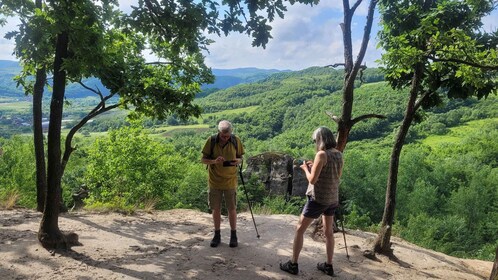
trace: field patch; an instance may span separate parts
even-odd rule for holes
[[[453,127],[449,129],[450,131],[444,135],[436,135],[430,136],[421,141],[423,144],[434,148],[438,146],[450,144],[458,144],[469,135],[473,135],[478,138],[481,134],[494,129],[498,128],[498,118],[492,118],[488,119],[484,119],[480,120],[470,121],[461,126]]]
[[[225,110],[217,112],[211,113],[206,113],[201,115],[200,119],[206,119],[222,115],[234,115],[244,113],[251,113],[255,111],[259,106],[251,106],[247,107],[234,109]]]
[[[156,127],[150,130],[150,132],[151,136],[170,137],[177,133],[185,132],[188,131],[203,132],[211,129],[208,124],[196,124],[194,125],[188,125],[170,126],[166,126]]]

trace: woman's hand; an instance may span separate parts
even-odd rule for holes
[[[300,167],[304,172],[305,170],[305,172],[310,170],[313,165],[313,161],[303,161],[303,163]]]

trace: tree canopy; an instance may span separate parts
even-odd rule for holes
[[[391,154],[384,212],[381,229],[374,245],[374,252],[392,255],[390,238],[395,215],[396,197],[400,154],[410,127],[418,118],[418,110],[422,108],[426,109],[441,104],[444,97],[453,98],[486,97],[498,89],[498,59],[496,45],[498,38],[498,31],[487,34],[480,30],[482,18],[494,9],[494,1],[490,0],[465,1],[447,0],[401,1],[386,1],[380,1],[380,12],[382,16],[382,28],[380,32],[380,45],[386,51],[382,58],[386,79],[394,89],[409,88],[410,91],[403,120],[398,130]]]

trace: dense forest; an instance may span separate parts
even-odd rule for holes
[[[336,125],[325,112],[337,113],[340,109],[343,70],[315,67],[300,71],[275,73],[252,83],[246,83],[223,89],[209,89],[209,94],[201,94],[193,101],[204,110],[199,118],[182,119],[174,115],[162,121],[145,118],[131,120],[126,118],[127,111],[108,112],[88,123],[74,139],[76,148],[63,176],[63,196],[67,207],[73,207],[72,195],[84,185],[90,191],[85,203],[87,209],[132,212],[136,209],[157,209],[190,208],[206,211],[207,173],[200,161],[200,150],[207,138],[216,131],[215,126],[220,119],[231,119],[246,149],[246,158],[268,151],[282,152],[295,157],[311,158],[314,153],[310,135],[315,128],[323,125],[335,130]],[[498,114],[497,97],[493,94],[486,99],[447,99],[442,106],[418,114],[416,124],[411,128],[401,157],[394,234],[414,243],[455,256],[492,260],[497,246],[498,218],[498,143]],[[388,86],[379,69],[367,69],[357,84],[355,95],[355,115],[373,112],[387,117],[359,123],[353,128],[345,153],[345,168],[341,186],[341,201],[345,208],[346,226],[375,232],[382,217],[390,149],[403,114],[408,91],[397,91]],[[4,207],[14,204],[36,209],[35,166],[32,138],[29,125],[19,132],[19,126],[2,124],[0,167],[0,200]],[[250,177],[247,188],[256,212],[299,214],[303,198],[274,196],[267,193],[262,182]],[[87,97],[69,99],[65,106],[65,119],[82,114],[97,101]],[[11,117],[21,112],[29,116],[30,103],[11,99],[11,103],[2,103],[0,114]],[[239,191],[239,206],[243,211],[246,206],[245,193]]]

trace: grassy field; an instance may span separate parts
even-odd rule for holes
[[[31,110],[31,102],[25,101],[7,102],[10,100],[6,100],[2,99],[1,101],[0,99],[0,111],[2,111],[12,113],[24,113]]]
[[[0,104],[2,103],[6,103],[15,102],[19,99],[18,98],[8,97],[0,97]]]
[[[464,136],[472,135],[476,135],[478,138],[480,134],[490,130],[494,128],[495,130],[498,126],[498,118],[490,118],[492,119],[477,120],[468,122],[463,125],[451,128],[450,127],[450,132],[444,135],[438,135],[430,136],[426,138],[422,141],[423,144],[435,148],[441,145],[453,144],[457,144],[461,142]]]
[[[208,124],[196,124],[194,125],[190,125],[170,126],[166,126],[156,127],[150,130],[151,136],[156,137],[170,137],[177,133],[181,132],[190,131],[192,130],[198,132],[206,131],[211,129]]]
[[[240,108],[228,110],[220,111],[219,112],[202,114],[202,116],[196,120],[198,121],[212,117],[212,118],[216,118],[218,116],[235,115],[243,113],[251,113],[255,111],[259,106],[249,106],[251,107]]]

